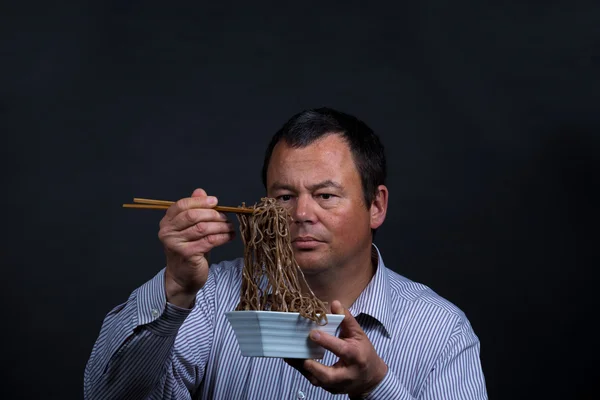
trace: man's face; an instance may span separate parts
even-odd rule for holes
[[[357,259],[356,255],[371,251],[371,228],[376,228],[371,221],[369,207],[365,206],[361,180],[348,145],[338,134],[330,134],[303,148],[292,148],[284,142],[280,142],[275,146],[267,171],[267,196],[278,198],[278,203],[289,210],[292,220],[290,227],[292,243],[295,257],[306,276],[333,269],[342,269]]]

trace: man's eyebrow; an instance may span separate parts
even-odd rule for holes
[[[315,191],[320,189],[329,188],[334,188],[339,190],[343,189],[342,185],[334,181],[330,180],[326,180],[321,182],[308,186],[309,191]],[[272,190],[283,190],[294,191],[295,189],[290,185],[279,182],[274,182],[269,189]]]
[[[315,191],[320,189],[329,188],[334,188],[339,190],[343,189],[342,185],[334,181],[330,180],[326,180],[307,187],[311,191]]]
[[[268,188],[271,190],[286,190],[291,191],[294,189],[290,185],[279,182],[275,182]]]

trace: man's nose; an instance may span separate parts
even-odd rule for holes
[[[298,223],[314,223],[316,218],[315,219],[314,206],[314,200],[311,196],[305,195],[298,196],[294,206],[291,211],[291,215],[293,222]]]

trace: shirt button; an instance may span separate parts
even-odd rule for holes
[[[152,308],[151,313],[153,317],[157,317],[159,316],[159,312],[158,309],[153,309]]]
[[[297,398],[300,399],[305,399],[306,397],[303,391],[299,390],[297,394]]]

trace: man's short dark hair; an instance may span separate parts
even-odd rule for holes
[[[387,169],[383,145],[377,135],[362,121],[351,115],[340,112],[330,108],[316,108],[302,111],[290,118],[272,138],[266,150],[262,171],[262,178],[265,189],[267,185],[267,171],[272,154],[276,144],[283,140],[288,145],[294,148],[303,148],[321,138],[331,134],[336,134],[342,137],[350,147],[354,162],[361,179],[364,198],[367,208],[371,205],[379,185],[385,184]]]

